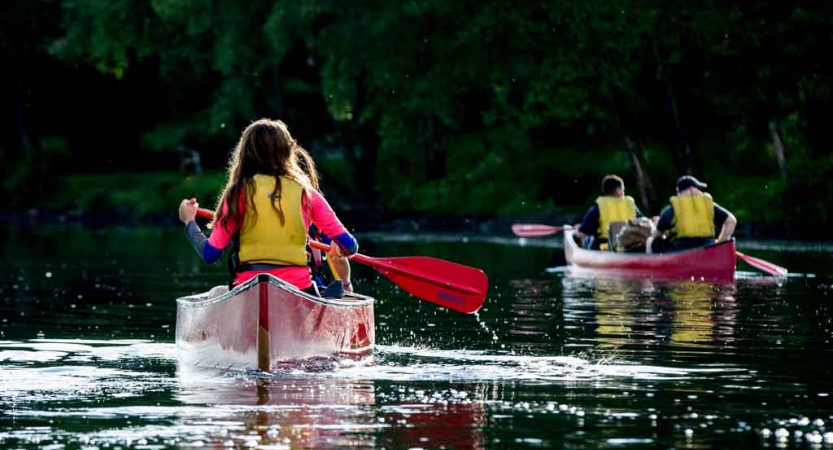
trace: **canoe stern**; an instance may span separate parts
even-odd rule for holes
[[[371,354],[375,340],[374,299],[356,293],[340,299],[326,299],[311,296],[268,274],[261,274],[229,291],[219,286],[206,293],[177,299],[176,343],[187,363],[203,366],[247,369],[251,368],[270,369],[275,363],[324,356],[346,356],[359,358]]]

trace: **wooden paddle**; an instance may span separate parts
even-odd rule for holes
[[[751,266],[775,276],[785,276],[789,273],[787,269],[767,261],[749,256],[738,251],[736,251],[736,256]]]
[[[419,298],[459,312],[470,314],[479,310],[483,303],[488,289],[488,277],[482,270],[436,258],[419,256],[376,258],[356,253],[349,259],[372,267],[406,291]],[[201,218],[214,219],[214,212],[203,208],[198,208],[197,213]],[[331,246],[314,240],[309,240],[310,247],[325,251]]]
[[[563,227],[559,227],[540,224],[513,224],[512,227],[513,232],[516,236],[523,237],[542,237],[558,233],[563,231]]]

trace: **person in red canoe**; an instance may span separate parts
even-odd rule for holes
[[[598,197],[594,205],[589,208],[575,234],[579,244],[586,248],[596,250],[605,247],[609,240],[610,224],[615,223],[625,223],[629,220],[643,216],[632,197],[625,195],[624,179],[616,175],[606,175],[602,181],[602,188],[603,196]]]
[[[657,253],[690,249],[716,242],[722,242],[730,239],[734,232],[737,222],[733,214],[713,201],[711,194],[703,192],[707,187],[707,183],[702,183],[695,177],[686,175],[679,178],[676,185],[677,195],[670,198],[670,205],[666,206],[661,212],[652,237],[646,245],[651,252]],[[716,235],[718,228],[720,232]]]
[[[210,237],[206,237],[195,222],[198,205],[194,200],[184,199],[179,206],[179,218],[185,225],[185,235],[204,262],[213,263],[221,258],[223,250],[230,245],[229,266],[233,285],[243,282],[260,273],[269,273],[313,295],[318,295],[318,290],[311,277],[307,261],[306,243],[309,227],[312,223],[333,239],[328,255],[334,259],[358,253],[358,243],[340,221],[320,192],[315,188],[299,162],[301,152],[305,152],[291,136],[285,124],[279,120],[261,119],[252,123],[244,130],[231,158],[228,173],[228,181],[218,203]],[[316,180],[315,166],[308,166],[307,170]],[[343,281],[346,288],[350,283],[349,278]]]

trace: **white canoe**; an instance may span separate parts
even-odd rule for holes
[[[269,274],[261,274],[229,290],[223,286],[216,287],[206,293],[177,298],[176,343],[184,363],[207,367],[218,367],[243,370],[252,369],[271,371],[277,363],[316,357],[346,356],[357,358],[371,354],[375,340],[374,298],[352,293],[340,299],[314,297]]]

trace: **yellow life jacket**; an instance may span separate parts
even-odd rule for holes
[[[671,234],[676,238],[715,238],[714,213],[714,203],[710,194],[706,193],[701,193],[696,195],[672,196],[670,200],[674,213],[674,217],[672,225]]]
[[[636,206],[633,198],[629,196],[618,197],[612,196],[599,196],[596,200],[599,210],[599,222],[598,237],[601,239],[609,239],[608,233],[609,225],[613,222],[626,222],[631,219],[636,218]]]
[[[302,213],[302,198],[305,189],[297,182],[283,176],[280,177],[281,188],[280,195],[275,204],[283,213],[285,224],[281,224],[280,217],[273,207],[272,193],[275,187],[276,177],[265,175],[254,175],[255,189],[252,205],[247,202],[244,221],[239,233],[239,264],[265,264],[303,266],[307,266],[306,243],[307,235]]]

